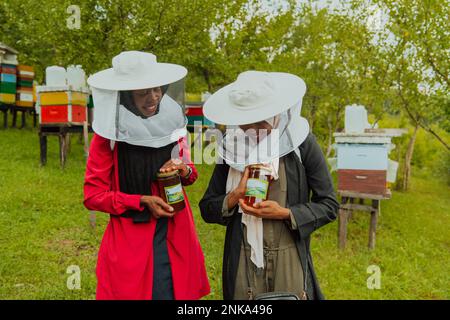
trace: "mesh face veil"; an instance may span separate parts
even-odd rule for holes
[[[270,133],[264,130],[259,131],[259,142],[255,138],[256,132],[252,129],[245,131],[238,126],[227,126],[225,135],[218,147],[218,155],[231,166],[240,171],[247,165],[262,163],[268,163],[289,153],[300,146],[305,139],[309,131],[309,125],[306,119],[300,116],[301,103],[296,105],[276,116],[265,120],[270,125],[271,129]]]
[[[120,91],[119,94],[120,104],[122,105],[134,114],[141,117],[141,118],[145,119],[159,112],[160,103],[162,98],[167,91],[169,85],[165,85],[160,87],[150,88],[142,90],[138,90]],[[143,113],[146,112],[140,109],[145,107],[146,103],[152,106],[152,104],[155,108],[154,112],[150,116]]]
[[[152,88],[121,91],[92,88],[94,107],[93,131],[103,137],[115,141],[121,141],[136,145],[158,148],[176,141],[187,134],[186,128],[187,122],[184,106],[184,78],[173,83]]]

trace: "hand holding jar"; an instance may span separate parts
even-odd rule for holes
[[[276,201],[268,200],[269,186],[272,180],[271,171],[269,167],[261,164],[258,164],[249,166],[249,171],[244,198],[239,199],[239,204],[244,213],[253,215],[257,217],[268,219],[285,219],[289,218],[289,209],[281,207]]]
[[[158,219],[162,217],[172,217],[174,214],[174,209],[164,201],[164,200],[157,196],[155,196],[143,195],[140,200],[140,204],[148,208],[152,215],[155,219]]]
[[[290,210],[279,205],[278,202],[272,200],[268,200],[254,204],[253,206],[246,205],[244,200],[240,198],[239,204],[244,213],[265,219],[272,219],[281,220],[290,218]]]
[[[246,167],[238,186],[228,194],[228,208],[229,210],[236,206],[238,204],[239,200],[239,199],[243,199],[245,196],[246,189],[248,177],[249,175],[249,169],[250,168]]]
[[[160,172],[165,173],[177,170],[179,171],[181,177],[187,177],[191,172],[191,168],[187,165],[180,159],[174,158],[176,159],[171,159],[166,162],[160,169]]]

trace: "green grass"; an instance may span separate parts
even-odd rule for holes
[[[48,139],[48,165],[41,168],[39,162],[38,136],[35,129],[0,129],[0,299],[94,299],[96,286],[95,269],[97,251],[109,215],[97,213],[97,226],[94,230],[89,223],[89,214],[82,204],[82,190],[85,162],[83,147],[78,141],[78,135],[72,138],[71,152],[65,169],[61,170],[59,166],[57,139],[53,136]],[[407,193],[394,192],[392,200],[382,202],[375,250],[367,251],[369,216],[364,213],[356,213],[350,222],[347,247],[343,252],[337,249],[337,223],[332,223],[315,233],[312,240],[312,253],[320,282],[327,299],[450,299],[449,283],[450,241],[450,204],[449,189],[445,183],[417,175],[413,177],[411,191]],[[225,228],[204,223],[199,214],[198,203],[208,182],[213,167],[206,165],[199,165],[200,177],[194,185],[187,188],[189,199],[194,211],[196,227],[205,255],[212,292],[206,299],[221,299],[221,267]],[[369,290],[366,285],[368,265],[377,264],[381,269],[381,290]],[[68,290],[66,283],[69,276],[66,271],[72,264],[81,268],[81,290]]]

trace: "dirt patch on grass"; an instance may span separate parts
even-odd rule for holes
[[[83,254],[89,253],[93,253],[97,251],[97,244],[95,243],[95,239],[92,239],[92,243],[87,239],[80,239],[80,233],[84,232],[84,230],[80,228],[72,228],[68,229],[62,230],[51,239],[46,242],[45,248],[50,251],[57,252],[66,255],[73,256],[77,256]]]

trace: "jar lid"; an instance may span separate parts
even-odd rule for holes
[[[178,170],[173,170],[175,171],[165,172],[158,172],[157,174],[157,178],[163,178],[170,177],[178,175]]]
[[[251,167],[249,168],[254,169],[261,169],[266,171],[271,172],[271,170],[267,165],[261,164],[254,164],[249,166]]]

